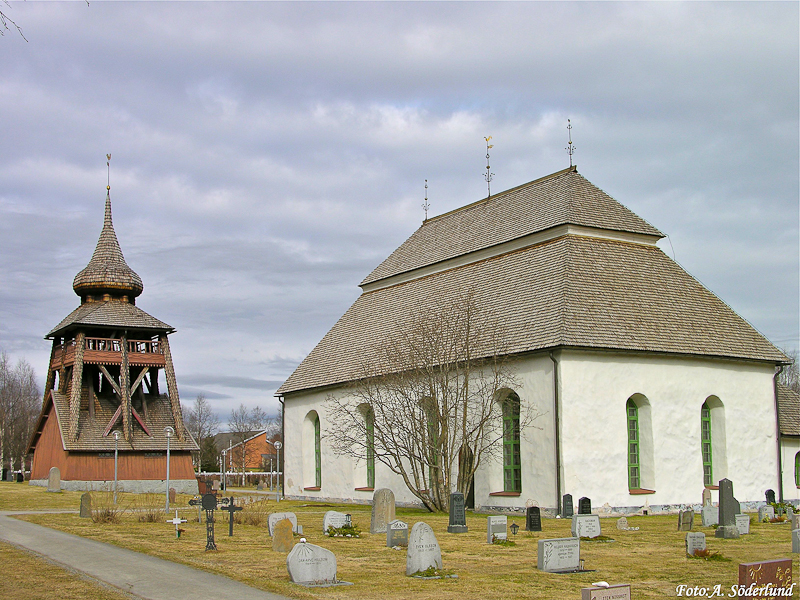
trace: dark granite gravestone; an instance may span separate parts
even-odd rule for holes
[[[24,481],[24,476],[22,472],[16,474],[16,482],[19,483],[23,483]]]
[[[738,514],[738,504],[733,495],[733,486],[732,481],[725,479],[719,480],[719,525],[715,533],[715,537],[727,539],[736,539],[740,536],[736,523],[735,515]]]
[[[774,504],[775,502],[775,494],[774,490],[770,489],[769,489],[765,491],[766,503],[770,504]]]
[[[772,595],[762,597],[790,597],[789,588],[792,588],[792,560],[788,558],[749,563],[740,563],[738,570],[738,584],[740,589],[748,589],[752,585],[756,588],[763,588],[771,583]]]
[[[528,507],[526,511],[526,531],[542,531],[541,514],[539,507]]]
[[[578,514],[585,515],[591,514],[592,511],[591,506],[591,500],[587,497],[583,497],[579,499],[579,505]]]
[[[450,507],[449,516],[448,533],[466,533],[468,529],[466,522],[464,495],[460,492],[453,492],[450,497]]]
[[[92,518],[92,501],[91,494],[87,492],[81,495],[80,510],[80,518]]]
[[[562,499],[562,509],[561,514],[562,518],[570,518],[574,515],[573,504],[573,498],[571,494],[565,494]]]
[[[408,537],[409,535],[408,524],[400,520],[394,520],[387,524],[387,547],[408,547]]]

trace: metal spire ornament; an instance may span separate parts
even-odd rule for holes
[[[490,157],[489,150],[494,147],[488,143],[492,139],[492,135],[484,138],[486,142],[487,146],[487,152],[486,156],[487,162],[486,170],[485,179],[487,183],[487,198],[491,196],[490,185],[494,173],[491,172],[490,164],[489,163]]]
[[[571,123],[569,118],[567,127],[569,136],[568,146],[564,149],[568,150],[569,157],[570,161],[570,167],[573,167],[573,162],[572,157],[575,150],[576,149],[572,142],[571,137],[571,130],[572,128]]]
[[[430,206],[428,202],[428,197],[427,193],[428,187],[427,179],[426,178],[424,187],[425,189],[425,194],[424,203],[422,206],[425,212],[425,221],[429,220],[428,219],[428,210]]]
[[[107,154],[107,193],[110,193],[110,166],[111,154]]]

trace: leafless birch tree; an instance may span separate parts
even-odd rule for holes
[[[28,445],[39,411],[41,399],[34,369],[27,361],[21,358],[13,368],[7,355],[4,351],[0,356],[0,466],[4,466],[8,461],[9,470],[14,470],[17,465],[23,468]]]

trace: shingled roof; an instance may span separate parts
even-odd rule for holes
[[[370,282],[431,263],[427,257],[414,258],[412,248],[443,261],[459,253],[479,251],[482,244],[501,244],[515,235],[527,235],[537,228],[564,225],[565,219],[592,230],[591,236],[566,232],[530,245],[382,287],[368,287],[278,390],[279,395],[359,379],[362,358],[387,337],[402,329],[415,309],[428,299],[453,297],[467,289],[473,290],[477,304],[491,311],[503,327],[505,352],[512,354],[562,347],[669,353],[784,363],[788,358],[717,297],[662,252],[654,243],[662,234],[570,169],[493,197],[494,209],[487,212],[485,200],[439,217],[439,236],[422,232],[438,220],[429,220],[364,281]],[[647,244],[601,237],[602,231],[626,231],[652,238]],[[493,230],[504,227],[493,212],[503,212],[507,219],[539,224],[520,227],[508,224],[506,233],[499,234]],[[475,349],[474,356],[487,355],[490,349]],[[503,198],[515,206],[514,212],[504,206]],[[556,216],[558,203],[568,205]],[[481,215],[493,225],[484,227]],[[539,216],[525,217],[525,210]]]
[[[73,290],[80,296],[97,293],[101,294],[106,292],[125,293],[134,298],[143,292],[143,284],[141,278],[126,263],[113,228],[110,195],[106,197],[105,206],[104,224],[93,255],[88,265],[75,276],[73,283]]]
[[[100,302],[88,302],[81,305],[72,312],[47,334],[46,338],[50,338],[60,334],[74,326],[94,326],[133,329],[171,333],[174,328],[150,315],[132,304],[119,300],[112,300]]]
[[[800,436],[800,394],[792,389],[778,382],[777,387],[778,413],[780,432],[782,435],[795,436]]]

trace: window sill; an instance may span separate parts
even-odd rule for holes
[[[629,494],[632,495],[643,495],[652,494],[656,493],[655,490],[643,489],[629,489]]]
[[[365,491],[369,492],[374,491],[374,488],[372,487],[357,487],[359,488],[354,488],[354,491]]]
[[[505,491],[501,491],[503,492],[494,492],[489,494],[489,496],[512,497],[519,497],[521,494],[521,492]]]
[[[714,490],[719,490],[719,486],[717,485],[710,485],[712,486],[707,485],[706,484],[705,489]]]
[[[319,487],[306,487],[305,486],[304,491],[320,491],[321,488]]]

